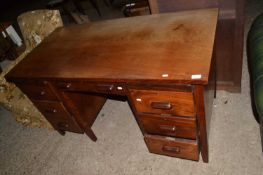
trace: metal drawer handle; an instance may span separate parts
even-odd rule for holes
[[[160,125],[159,128],[162,129],[166,130],[175,131],[176,130],[176,126]]]
[[[57,110],[55,109],[51,109],[49,110],[45,110],[46,113],[57,113]]]
[[[46,94],[45,91],[41,91],[40,94],[42,96],[44,96]]]
[[[162,150],[165,152],[167,152],[179,154],[181,151],[180,147],[174,146],[176,147],[167,146],[163,146]]]
[[[172,106],[170,102],[151,102],[151,107],[155,109],[161,109],[168,110],[172,108]]]

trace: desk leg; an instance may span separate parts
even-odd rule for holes
[[[60,93],[64,104],[67,108],[67,109],[72,115],[82,129],[85,133],[91,140],[96,141],[97,139],[96,135],[94,133],[91,128],[98,114],[105,103],[107,99],[106,97],[102,96],[98,96],[91,94],[78,92],[74,92],[66,91],[68,92],[64,92]]]
[[[57,130],[59,133],[60,134],[63,136],[65,135],[65,131],[61,130]]]
[[[95,142],[96,140],[97,142],[97,137],[96,136],[92,130],[91,128],[86,128],[85,131],[86,135],[89,136],[90,139]]]
[[[205,109],[204,92],[204,87],[200,85],[196,85],[195,88],[195,95],[196,107],[198,127],[199,133],[200,133],[198,137],[199,137],[199,141],[201,154],[204,162],[208,163],[208,145],[207,138],[206,121]]]

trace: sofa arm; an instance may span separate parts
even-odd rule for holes
[[[262,121],[263,119],[263,69],[262,71],[262,76],[257,79],[253,82],[254,93],[254,97],[256,108],[260,118],[261,118]]]

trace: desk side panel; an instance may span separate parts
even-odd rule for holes
[[[69,110],[74,116],[78,122],[83,128],[90,127],[91,127],[97,117],[98,114],[105,103],[107,98],[101,95],[94,95],[90,93],[83,93],[77,92],[65,91],[60,93],[63,98],[64,103],[65,103]]]

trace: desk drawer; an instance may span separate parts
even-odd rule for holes
[[[58,82],[54,84],[58,89],[62,89],[64,91],[78,91],[100,93],[108,94],[125,95],[126,93],[126,88],[123,84],[113,83],[97,82],[91,83],[93,82]]]
[[[81,132],[81,130],[74,118],[71,115],[65,108],[62,103],[49,101],[51,102],[43,101],[34,101],[32,102],[36,105],[39,110],[47,119],[53,126],[53,127],[57,129],[75,132]]]
[[[23,83],[16,84],[30,99],[37,100],[43,100],[58,101],[57,97],[56,96],[53,92],[48,83],[49,82],[44,81],[42,82]]]
[[[185,138],[192,139],[196,139],[197,134],[196,131],[196,120],[193,118],[172,117],[168,117],[157,115],[139,115],[139,119],[138,117],[140,123],[143,127],[146,133],[153,134],[168,136],[171,136]]]
[[[65,108],[62,103],[58,102],[48,101],[37,101],[33,100],[33,102],[41,112],[44,115],[50,117],[58,117],[62,118],[67,119],[71,116],[70,115]]]
[[[46,118],[51,124],[55,129],[64,131],[68,131],[78,133],[83,133],[83,132],[80,128],[72,119],[68,119],[57,117],[46,117]]]
[[[130,92],[133,103],[137,111],[138,112],[143,113],[164,114],[170,114],[178,116],[193,117],[195,117],[194,103],[193,94],[192,92],[182,92],[170,91],[148,90],[137,90],[131,89]]]
[[[193,140],[179,139],[172,138],[168,138],[160,136],[145,135],[145,137],[144,138],[146,143],[149,150],[149,152],[158,154],[170,156],[175,157],[188,159],[195,160],[199,160],[199,151],[197,141]]]

